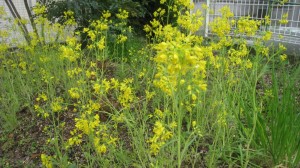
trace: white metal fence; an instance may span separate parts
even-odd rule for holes
[[[25,5],[24,0],[0,0],[0,7],[4,7],[6,14],[4,17],[0,15],[0,31],[4,31],[8,32],[8,37],[0,37],[0,43],[5,43],[11,46],[15,46],[21,44],[27,44],[26,42],[30,41],[31,37],[26,37],[28,38],[26,41],[24,34],[29,35],[33,32],[33,26],[29,20],[29,16],[26,9]],[[71,36],[74,30],[75,26],[59,27],[64,29],[57,32],[57,25],[46,22],[42,24],[36,24],[37,35],[45,42],[50,43],[56,41],[62,42],[65,41],[66,37]],[[30,9],[35,6],[38,0],[26,0]],[[14,23],[14,18],[21,18],[24,22],[18,24]],[[63,33],[59,32],[63,30]]]
[[[194,2],[196,9],[202,9],[202,4],[206,4],[208,8],[206,12],[206,25],[204,30],[206,36],[211,34],[209,24],[215,18],[220,16],[219,8],[220,9],[225,6],[229,6],[235,17],[237,19],[244,16],[256,20],[261,20],[263,21],[266,15],[270,15],[271,24],[268,26],[260,25],[260,31],[265,31],[267,30],[273,32],[273,40],[287,43],[300,45],[300,0],[288,0],[283,5],[282,0],[194,0]],[[280,21],[284,19],[289,21],[285,24],[281,24]],[[284,15],[288,15],[286,19],[284,17]],[[262,24],[265,22],[261,22]]]
[[[6,4],[5,0],[0,0],[0,7],[3,7],[6,14],[7,15],[3,18],[4,17],[0,16],[0,30],[10,30],[14,28],[12,27],[15,27],[13,20],[14,18],[9,8],[13,7],[11,5],[10,7]],[[28,20],[29,18],[25,7],[24,0],[8,0],[11,1],[13,3],[14,7],[20,16],[22,18]],[[14,33],[10,35],[9,39],[5,39],[7,43],[9,43],[13,40],[23,41],[25,40],[23,35],[19,32],[21,31],[14,31]],[[36,0],[27,0],[28,4],[30,8],[34,6],[36,4]],[[30,24],[26,24],[26,29],[27,27],[28,31],[32,31],[32,28]],[[0,36],[0,38],[0,43],[2,40]]]
[[[263,20],[269,10],[268,16],[269,14],[271,21],[271,25],[267,27],[263,26],[260,26],[260,31],[264,31],[268,30],[273,32],[273,40],[283,42],[300,45],[300,0],[288,0],[283,5],[279,2],[283,0],[190,0],[194,2],[196,9],[202,9],[200,5],[205,4],[208,6],[208,10],[206,10],[206,22],[204,30],[206,36],[211,34],[209,23],[215,18],[220,16],[219,8],[220,9],[225,6],[229,6],[231,10],[234,14],[236,19],[243,16],[248,16],[252,19]],[[28,16],[25,9],[24,0],[11,0],[14,4],[21,17],[28,19]],[[0,0],[0,6],[3,6],[8,16],[12,18],[12,14],[10,12],[8,7],[5,3],[5,0]],[[0,18],[0,29],[4,29],[10,27],[10,23]],[[279,20],[283,19],[283,14],[288,14],[287,18],[288,22],[287,24],[280,24]],[[29,6],[33,6],[36,2],[36,0],[28,0]],[[14,38],[18,37],[21,38],[23,37],[19,34],[14,34]],[[29,30],[31,30],[30,25],[27,25]],[[284,38],[280,38],[281,35]]]

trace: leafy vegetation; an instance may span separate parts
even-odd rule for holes
[[[138,37],[127,22],[131,12],[123,9],[113,11],[103,10],[98,18],[90,21],[86,27],[75,29],[78,25],[74,11],[65,11],[62,17],[65,22],[55,23],[46,19],[46,7],[39,4],[33,9],[36,17],[35,21],[39,28],[39,37],[32,33],[30,45],[18,41],[13,44],[18,48],[12,49],[5,41],[17,28],[10,31],[1,30],[0,57],[0,94],[0,138],[0,167],[37,166],[41,164],[46,168],[57,167],[275,167],[299,167],[300,157],[299,90],[300,68],[297,63],[290,64],[284,52],[286,48],[282,45],[276,47],[268,42],[272,35],[271,31],[257,35],[253,46],[249,47],[244,35],[256,35],[259,27],[257,21],[246,18],[235,19],[227,6],[221,9],[222,16],[214,20],[210,26],[215,36],[209,40],[197,35],[202,25],[203,16],[201,11],[190,13],[193,6],[189,0],[161,1],[162,6],[153,13],[154,18],[143,28],[148,37]],[[80,41],[81,34],[88,36],[84,50]],[[238,26],[233,36],[229,36],[232,24]]]

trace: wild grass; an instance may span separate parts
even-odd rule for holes
[[[178,22],[169,24],[162,9],[158,10],[154,20],[144,27],[148,38],[137,37],[127,24],[128,12],[120,9],[116,20],[110,20],[110,13],[106,11],[100,19],[81,31],[65,35],[65,45],[54,40],[51,44],[37,43],[33,41],[30,45],[18,45],[18,50],[10,51],[5,43],[1,43],[0,59],[1,67],[0,108],[1,134],[0,144],[1,154],[0,167],[16,167],[21,165],[36,166],[42,163],[44,167],[202,167],[298,167],[300,162],[299,145],[300,140],[299,107],[299,65],[290,63],[284,54],[285,47],[281,44],[277,50],[272,50],[273,45],[266,45],[271,36],[269,32],[254,40],[254,45],[249,48],[243,36],[256,34],[259,24],[249,19],[233,20],[233,15],[227,7],[221,9],[222,17],[218,18],[218,23],[211,24],[212,31],[217,36],[210,41],[198,35],[198,31],[202,25],[202,14],[186,12],[191,7],[188,1],[175,1],[169,5],[175,5],[179,8],[169,8],[168,16],[175,14]],[[239,26],[234,36],[228,36],[233,22]],[[87,46],[83,50],[79,36],[87,38]],[[74,25],[72,13],[68,12],[70,25]],[[49,23],[43,20],[43,26]],[[47,33],[47,26],[42,30]]]

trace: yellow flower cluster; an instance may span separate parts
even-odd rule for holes
[[[38,17],[35,17],[34,22],[34,23],[39,24],[43,24],[48,22],[47,18],[45,17],[47,9],[46,6],[39,3],[37,3],[33,8],[33,10],[34,14]]]
[[[76,24],[75,17],[74,16],[74,12],[69,10],[70,11],[66,11],[64,12],[64,16],[63,16],[65,21],[64,24],[70,26],[75,26]]]
[[[242,62],[243,57],[246,57],[247,56],[249,52],[247,46],[246,47],[246,42],[242,44],[236,49],[232,48],[228,51],[228,55],[231,62],[232,63],[235,65],[240,65]]]
[[[76,88],[72,88],[68,90],[68,92],[71,98],[74,99],[79,99],[80,97],[80,92],[82,92],[79,88],[75,87]]]
[[[100,96],[107,93],[111,90],[114,89],[118,94],[117,93],[117,98],[120,104],[125,108],[129,108],[131,104],[135,99],[134,91],[133,90],[130,86],[132,84],[133,80],[132,78],[128,79],[126,79],[122,82],[120,82],[117,80],[113,78],[111,78],[110,81],[106,79],[104,79],[99,83],[100,82],[95,82],[93,85],[94,92],[96,95],[100,95]]]
[[[266,31],[264,35],[263,37],[262,35],[262,40],[264,41],[268,41],[272,38],[272,34],[274,34],[270,31]]]
[[[279,20],[279,23],[282,24],[287,24],[289,22],[288,19],[288,13],[284,13],[286,14],[283,14],[281,20]]]
[[[125,82],[120,83],[120,87],[119,88],[120,93],[118,97],[118,100],[120,103],[124,108],[129,108],[131,103],[133,102],[135,97],[134,94],[133,90],[132,89],[129,85],[133,82],[133,79],[127,79],[125,80],[123,81]]]
[[[82,44],[77,43],[77,38],[75,37],[67,37],[66,41],[67,43],[67,44],[65,47],[63,44],[60,48],[61,54],[61,58],[64,59],[65,59],[71,62],[75,62],[79,57],[80,59],[81,45]]]
[[[260,23],[261,25],[260,21],[252,20],[248,18],[250,17],[243,17],[239,19],[237,23],[237,32],[243,35],[252,36],[256,34],[258,30]]]
[[[160,152],[159,151],[166,142],[168,140],[173,136],[173,134],[172,132],[167,130],[160,121],[156,121],[154,125],[153,132],[154,133],[153,137],[148,140],[148,143],[150,143],[150,153],[154,155],[156,155]]]
[[[194,13],[189,12],[194,8],[193,2],[192,4],[189,0],[176,0],[172,2],[173,6],[168,6],[169,10],[173,11],[174,15],[177,19],[177,23],[178,27],[174,27],[169,23],[168,22],[170,15],[169,17],[169,13],[167,17],[167,22],[165,26],[163,26],[164,24],[164,15],[166,14],[166,10],[161,8],[159,8],[152,14],[156,17],[151,21],[150,20],[150,24],[146,24],[144,27],[144,31],[146,32],[148,37],[154,37],[153,39],[158,42],[166,40],[175,34],[180,34],[182,33],[176,29],[178,28],[183,29],[186,31],[183,33],[194,34],[198,31],[199,31],[202,24],[203,17],[201,15],[201,11],[197,9]],[[161,3],[165,3],[167,1],[161,1]]]
[[[212,33],[214,33],[219,37],[221,38],[224,37],[230,33],[231,29],[231,25],[236,23],[233,21],[235,20],[231,20],[231,17],[233,17],[233,14],[227,6],[226,6],[221,9],[222,17],[218,17],[213,20],[210,24],[211,29]]]
[[[47,168],[52,168],[53,167],[51,159],[52,157],[45,154],[41,154],[41,159],[43,167],[44,166]]]
[[[185,41],[190,41],[188,40],[192,37],[188,36],[181,40],[184,40],[181,42],[163,42],[156,45],[155,48],[157,51],[157,56],[153,59],[157,64],[157,72],[155,76],[154,85],[161,89],[164,92],[169,95],[177,91],[177,89],[182,87],[183,82],[184,80],[186,85],[191,85],[194,91],[206,90],[206,85],[204,80],[203,80],[206,76],[206,66],[205,55],[203,55],[203,49],[197,46],[193,46]]]
[[[178,16],[177,22],[179,25],[180,26],[185,29],[190,33],[193,34],[199,30],[202,25],[203,17],[202,18],[200,10],[195,11],[197,12],[193,12],[191,15],[190,11],[183,12],[185,13]]]
[[[153,14],[154,17],[162,17],[166,12],[166,10],[161,8],[158,8]]]
[[[201,91],[206,90],[207,86],[204,78],[206,78],[206,58],[208,55],[208,51],[206,47],[200,46],[203,40],[202,37],[197,36],[196,33],[202,25],[202,19],[200,10],[193,13],[186,9],[192,9],[192,5],[190,5],[190,1],[182,0],[176,0],[170,9],[178,15],[176,27],[169,24],[163,25],[159,20],[159,18],[154,18],[149,25],[145,25],[143,29],[147,32],[147,36],[152,38],[157,43],[153,45],[157,55],[152,59],[155,61],[157,69],[153,83],[156,87],[160,88],[167,96],[173,96],[179,93],[187,94],[191,97],[192,103],[187,103],[189,107],[189,111],[191,111],[193,105],[197,98],[197,96]],[[159,9],[154,14],[158,17],[163,17],[160,13],[163,9]]]
[[[76,68],[67,71],[67,75],[71,78],[74,78],[72,77],[79,75],[82,71],[83,73],[83,69],[78,67],[74,67]]]
[[[110,11],[104,11],[102,15],[104,16],[98,20],[94,21],[91,23],[89,28],[85,28],[83,29],[83,33],[87,33],[88,37],[90,37],[90,42],[88,46],[89,49],[95,49],[101,51],[105,49],[107,40],[106,37],[106,33],[109,28],[109,21],[107,20],[110,16],[111,14],[108,12]],[[99,59],[101,58],[96,58]]]
[[[39,4],[41,3],[36,3],[32,10],[33,10],[34,14],[36,15],[40,15],[45,14],[46,10],[47,10],[46,7],[46,6]]]
[[[109,19],[107,18],[111,17],[111,13],[109,11],[105,11],[102,13],[102,17],[106,19]]]
[[[280,54],[280,59],[281,61],[285,61],[287,59],[287,55],[286,54],[282,54],[281,56]]]
[[[122,35],[118,35],[117,40],[117,44],[126,42],[127,38],[127,36],[125,36],[121,34]]]
[[[40,93],[35,100],[36,100],[34,104],[34,109],[38,116],[41,116],[45,118],[48,118],[52,111],[53,112],[61,112],[66,109],[64,105],[64,99],[61,97],[56,97],[52,99],[48,100],[48,96],[44,93]]]
[[[160,0],[160,4],[164,4],[166,1],[167,0]]]
[[[53,112],[60,112],[63,108],[63,107],[62,105],[64,101],[63,100],[61,97],[56,97],[58,98],[55,98],[51,104],[51,108]]]
[[[230,33],[231,27],[230,23],[229,21],[218,17],[219,18],[215,18],[213,22],[210,23],[212,33],[214,33],[219,37],[224,37],[228,34]]]
[[[267,15],[265,17],[265,25],[270,25],[271,23],[270,17],[271,16]]]
[[[116,14],[116,17],[123,20],[127,19],[129,15],[129,14],[130,13],[125,10],[119,9],[119,13]]]
[[[185,8],[189,9],[193,9],[194,8],[194,4],[190,2],[192,1],[188,0],[174,0],[174,6],[178,6],[184,9]]]
[[[48,112],[44,110],[44,107],[48,100],[48,98],[46,94],[45,93],[42,93],[38,94],[38,95],[36,99],[36,101],[34,105],[34,109],[37,114],[37,116],[41,116],[45,118],[49,117],[49,113]]]
[[[91,101],[90,101],[88,106],[83,108],[83,110],[86,109],[86,110],[79,118],[75,118],[75,128],[71,133],[72,137],[68,139],[67,144],[66,142],[65,146],[67,149],[75,145],[79,145],[83,142],[83,138],[88,137],[91,142],[93,145],[94,149],[97,153],[98,154],[104,154],[108,151],[108,147],[111,146],[116,146],[117,144],[116,145],[117,138],[113,137],[112,134],[109,134],[109,131],[106,125],[100,123],[100,117],[99,115],[94,113],[94,112],[99,110],[100,109],[100,105]]]
[[[86,114],[82,114],[80,118],[75,118],[76,125],[75,126],[77,131],[82,131],[83,134],[88,135],[92,134],[99,125],[100,124],[100,120],[99,115],[96,114],[93,118],[94,119],[88,118],[87,118]]]

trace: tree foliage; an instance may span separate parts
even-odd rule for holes
[[[64,22],[64,11],[70,10],[74,12],[74,16],[79,28],[80,29],[89,25],[90,21],[94,20],[99,19],[103,11],[108,10],[112,13],[117,13],[119,9],[124,9],[130,12],[129,23],[131,25],[137,30],[142,30],[142,26],[150,20],[151,16],[154,11],[156,6],[160,4],[158,0],[83,0],[63,0],[59,1],[51,0],[47,1],[41,0],[39,2],[47,6],[48,11],[47,12],[47,16],[49,20],[54,21]]]

